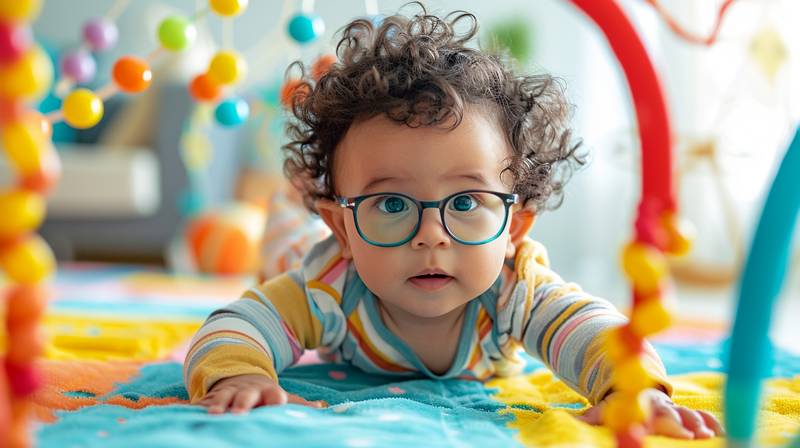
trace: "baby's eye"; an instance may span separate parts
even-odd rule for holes
[[[409,209],[408,205],[406,203],[402,198],[395,196],[383,196],[376,198],[374,204],[380,211],[388,213],[397,213],[405,211]]]
[[[471,211],[479,205],[477,199],[471,195],[461,195],[454,198],[450,201],[450,209],[460,212]]]

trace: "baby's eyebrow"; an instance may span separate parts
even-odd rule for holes
[[[406,180],[408,179],[388,176],[381,176],[383,177],[378,177],[370,181],[361,191],[365,191],[379,184],[390,181],[399,180]]]
[[[477,182],[486,187],[490,185],[483,176],[479,173],[468,173],[466,174],[457,174],[448,176],[445,178],[449,180],[452,179],[468,179],[473,180]]]

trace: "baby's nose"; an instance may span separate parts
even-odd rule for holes
[[[444,227],[439,210],[433,208],[423,209],[419,230],[411,242],[412,247],[419,248],[426,246],[433,248],[441,245],[444,248],[449,248],[451,240]]]

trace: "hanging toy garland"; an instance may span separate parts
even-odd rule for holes
[[[605,34],[625,73],[632,95],[640,128],[642,155],[642,195],[635,224],[635,240],[626,247],[623,256],[623,267],[631,279],[633,288],[633,308],[630,322],[611,331],[606,346],[606,354],[615,365],[614,382],[615,394],[609,398],[603,420],[615,433],[618,447],[642,447],[646,427],[652,416],[644,390],[654,385],[642,364],[641,356],[644,349],[644,338],[665,329],[670,324],[670,316],[662,304],[669,280],[669,272],[665,254],[680,255],[688,251],[690,244],[681,231],[682,225],[676,216],[676,200],[674,195],[672,154],[673,146],[665,99],[654,67],[640,38],[629,20],[615,0],[573,0],[571,1],[593,19]]]
[[[17,175],[16,185],[4,189],[0,197],[0,267],[12,284],[2,291],[3,324],[6,337],[6,352],[0,360],[0,446],[29,446],[28,424],[31,408],[27,398],[40,387],[41,379],[33,363],[44,351],[44,337],[39,323],[47,301],[47,293],[43,284],[56,270],[55,258],[49,246],[35,231],[44,220],[46,205],[45,198],[60,178],[60,162],[51,141],[51,124],[38,112],[28,109],[29,104],[49,90],[53,81],[53,67],[45,53],[34,41],[30,25],[42,6],[39,0],[0,0],[0,92],[2,99],[0,106],[0,132],[6,156]]]

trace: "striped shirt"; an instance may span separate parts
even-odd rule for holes
[[[613,365],[605,356],[603,342],[609,330],[628,321],[610,303],[585,293],[575,283],[566,283],[548,268],[547,254],[541,244],[526,238],[517,251],[516,257],[506,261],[498,278],[488,290],[468,303],[454,363],[446,373],[438,375],[431,372],[408,345],[386,328],[380,317],[373,294],[360,279],[351,260],[342,258],[339,245],[332,236],[314,246],[298,269],[280,275],[248,290],[241,299],[211,314],[192,341],[184,366],[184,377],[192,402],[198,401],[221,379],[242,374],[262,374],[276,379],[279,372],[297,362],[305,349],[316,349],[322,358],[332,362],[350,364],[366,372],[400,377],[461,378],[484,380],[494,375],[505,376],[519,374],[525,366],[517,351],[523,349],[550,368],[564,383],[594,404],[601,400],[612,386]],[[660,360],[648,343],[642,358],[651,377],[671,394],[671,388]]]

